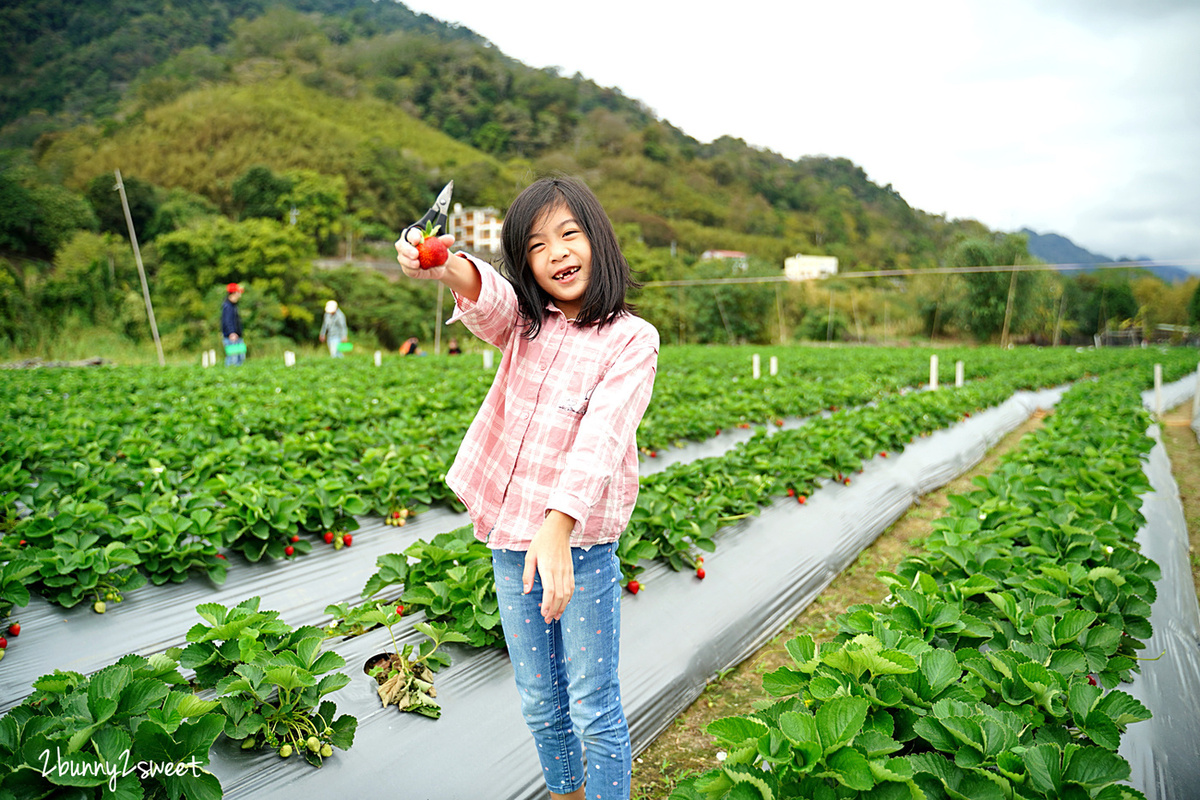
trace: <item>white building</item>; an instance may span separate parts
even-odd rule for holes
[[[748,254],[742,251],[722,250],[706,250],[701,255],[702,260],[718,259],[726,261],[730,263],[732,269],[746,271],[748,264]]]
[[[838,271],[838,261],[837,257],[821,256],[814,256],[798,254],[785,259],[784,270],[787,280],[798,281],[818,279],[836,275]]]
[[[473,252],[499,252],[501,248],[501,235],[502,221],[498,217],[499,211],[494,208],[463,208],[462,204],[456,203],[448,218],[449,233],[455,236],[456,245]]]

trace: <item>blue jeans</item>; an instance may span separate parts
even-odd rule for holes
[[[627,800],[630,794],[631,746],[627,723],[621,704],[618,674],[620,623],[620,572],[615,543],[572,549],[576,589],[560,620],[546,624],[539,611],[543,586],[536,576],[531,593],[522,594],[525,551],[493,549],[493,563],[501,620],[521,700],[522,713],[535,741],[548,790],[566,795],[587,783],[587,800]],[[582,755],[587,754],[586,774]]]
[[[234,354],[226,354],[225,361],[225,366],[239,366],[243,364],[245,359],[245,353],[238,353]],[[227,337],[223,337],[223,343],[226,348],[233,343],[231,339]],[[239,342],[243,340],[240,337]]]
[[[343,353],[340,351],[339,346],[342,340],[338,337],[332,336],[327,336],[327,343],[331,357],[343,357]]]

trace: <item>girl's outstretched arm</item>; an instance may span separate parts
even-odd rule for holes
[[[576,520],[561,511],[550,510],[540,528],[533,538],[527,551],[523,576],[523,590],[526,595],[532,590],[535,574],[541,578],[542,590],[541,614],[547,623],[560,619],[573,594],[575,585],[571,555],[570,539]]]
[[[397,260],[406,276],[413,278],[440,280],[456,294],[473,302],[478,300],[481,287],[481,281],[477,268],[467,259],[452,252],[443,266],[423,270],[419,265],[417,249],[414,243],[401,237],[395,244],[397,251]],[[438,237],[448,248],[452,246],[455,240],[452,235],[446,234]],[[419,243],[421,237],[420,232],[413,229],[407,234]]]

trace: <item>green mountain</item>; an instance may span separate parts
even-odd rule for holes
[[[925,268],[950,264],[1008,264],[1025,253],[1024,238],[997,233],[972,220],[951,220],[913,208],[890,186],[879,186],[847,158],[809,157],[792,160],[728,136],[702,143],[615,89],[519,63],[467,28],[442,23],[388,0],[11,0],[0,11],[5,47],[0,61],[0,346],[28,347],[55,331],[100,325],[137,339],[147,328],[136,275],[128,259],[124,214],[113,190],[115,169],[121,172],[153,287],[169,301],[158,319],[173,347],[186,349],[211,340],[216,287],[237,279],[256,287],[246,298],[260,336],[295,342],[314,337],[314,312],[328,295],[345,299],[353,328],[372,331],[385,346],[432,328],[433,300],[425,288],[335,272],[312,273],[313,258],[362,252],[362,240],[387,241],[424,210],[447,179],[455,180],[455,202],[501,208],[535,176],[560,172],[581,177],[595,190],[618,230],[626,256],[646,281],[727,277],[728,266],[698,258],[705,249],[741,250],[751,254],[749,276],[778,276],[784,259],[796,253],[837,256],[841,271]],[[934,334],[954,325],[982,338],[1000,331],[1008,282],[929,277],[896,300],[904,310],[846,292],[831,313],[828,294],[817,302],[811,286],[773,287],[648,293],[638,300],[643,315],[681,341],[769,341],[789,331],[816,335],[908,315]],[[1024,298],[1051,295],[1031,286],[1018,289],[1012,325],[1047,317],[1023,306]]]

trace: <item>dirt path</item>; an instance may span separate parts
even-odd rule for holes
[[[932,521],[941,516],[949,505],[947,496],[971,491],[973,477],[992,473],[999,458],[1019,445],[1020,438],[1041,426],[1044,415],[1039,412],[997,444],[980,464],[937,492],[925,496],[857,558],[805,611],[795,618],[783,632],[741,664],[714,680],[697,700],[634,761],[632,797],[636,800],[657,800],[668,797],[676,782],[690,775],[706,771],[717,764],[717,749],[704,729],[712,720],[745,712],[756,699],[772,699],[762,691],[762,675],[791,661],[782,644],[799,634],[808,633],[819,641],[831,639],[836,616],[855,603],[878,602],[887,593],[874,577],[877,570],[893,568],[929,532]],[[1193,576],[1200,594],[1200,444],[1190,426],[1191,400],[1164,416],[1162,435],[1180,489],[1192,545]]]
[[[1179,488],[1185,517],[1189,532],[1192,573],[1198,596],[1200,593],[1200,443],[1191,427],[1192,400],[1189,400],[1164,415],[1161,428],[1163,442],[1172,465],[1172,471]]]

